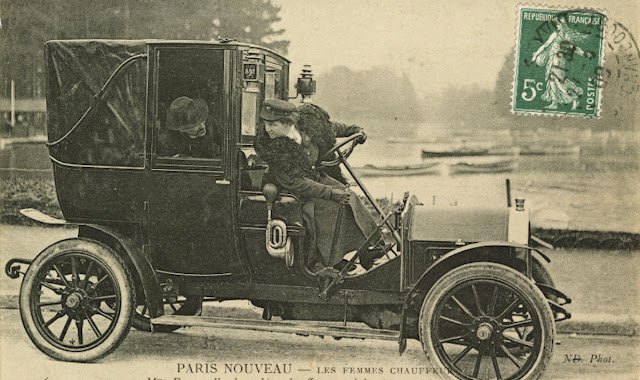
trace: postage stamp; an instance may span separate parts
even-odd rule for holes
[[[532,7],[520,5],[518,15],[518,30],[516,46],[512,102],[512,112],[530,114],[554,114],[590,117],[599,117],[601,105],[601,84],[604,56],[606,14],[602,11],[576,9],[572,10],[547,7]]]

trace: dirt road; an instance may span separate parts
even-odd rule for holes
[[[132,330],[122,345],[113,354],[94,364],[65,363],[54,361],[38,351],[29,340],[21,324],[18,309],[0,310],[0,327],[2,334],[0,345],[0,379],[72,380],[115,379],[228,380],[259,379],[270,380],[343,378],[352,380],[401,378],[406,379],[429,379],[434,377],[418,341],[410,341],[404,355],[399,358],[395,342],[307,337],[286,334],[194,328],[182,329],[172,334],[151,334]],[[559,287],[574,297],[573,309],[595,313],[630,313],[629,304],[638,304],[638,279],[628,276],[630,268],[638,267],[638,252],[582,251],[549,251],[553,260],[550,269]],[[640,374],[640,339],[624,337],[601,337],[558,335],[552,361],[545,379],[637,379]],[[75,234],[75,230],[8,226],[0,228],[1,263],[14,256],[31,258],[47,245]],[[4,274],[0,278],[0,291],[4,296],[18,295],[20,281],[8,279]],[[233,305],[245,313],[259,313],[241,302]]]
[[[112,354],[99,362],[91,364],[67,363],[54,361],[38,351],[28,339],[22,327],[18,310],[0,310],[2,330],[0,361],[1,365],[0,379],[51,380],[96,380],[100,379],[137,380],[157,379],[204,380],[264,379],[275,380],[303,379],[330,380],[337,378],[355,380],[369,380],[397,378],[409,380],[433,378],[418,341],[410,341],[404,356],[398,357],[396,342],[343,339],[339,341],[330,338],[308,337],[285,334],[231,330],[219,330],[195,328],[181,329],[172,334],[146,333],[132,330],[122,345]],[[612,338],[575,337],[559,335],[551,365],[544,379],[578,379],[585,380],[618,379],[637,379],[640,341],[633,338]]]

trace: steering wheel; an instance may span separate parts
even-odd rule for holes
[[[359,138],[365,135],[361,131],[350,136],[344,140],[330,148],[321,159],[318,166],[323,167],[331,167],[339,165],[342,161],[350,156],[358,142]],[[339,150],[345,146],[350,143],[352,144],[344,150]],[[338,156],[334,157],[334,152],[339,152]]]

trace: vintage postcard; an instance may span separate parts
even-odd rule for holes
[[[632,1],[562,0],[531,4],[514,0],[480,2],[339,0],[209,0],[159,1],[108,0],[100,2],[3,0],[0,9],[0,259],[0,380],[208,380],[639,379],[640,276],[640,4]]]

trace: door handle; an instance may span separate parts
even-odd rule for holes
[[[215,183],[219,185],[229,185],[230,183],[230,181],[225,179],[218,179],[220,180],[216,180]]]

